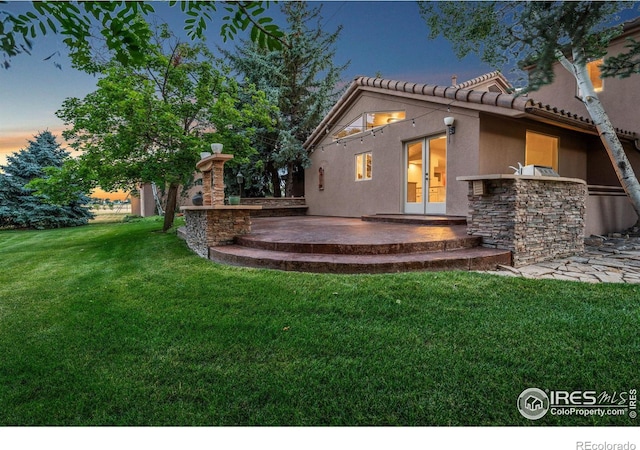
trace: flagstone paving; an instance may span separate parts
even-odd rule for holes
[[[597,283],[603,282],[618,283],[631,283],[640,284],[640,237],[630,237],[617,234],[612,237],[591,237],[585,240],[585,252],[581,255],[517,268],[502,265],[495,271],[482,271],[487,273],[536,279],[551,279]]]

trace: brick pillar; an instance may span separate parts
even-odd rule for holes
[[[215,154],[200,160],[195,167],[203,173],[203,206],[224,205],[224,163],[233,158],[233,155],[227,154]]]
[[[214,160],[213,165],[213,178],[212,201],[211,205],[224,205],[225,194],[224,193],[224,172],[223,167],[226,160]]]
[[[203,205],[208,206],[212,205],[212,176],[211,178],[212,173],[210,169],[206,171],[203,171]]]

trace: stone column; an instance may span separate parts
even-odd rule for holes
[[[224,163],[233,158],[233,155],[227,154],[215,154],[200,160],[195,167],[203,173],[203,206],[224,205]]]
[[[224,191],[224,172],[223,168],[226,161],[226,159],[218,159],[213,161],[213,177],[212,200],[212,205],[224,205],[225,194]],[[231,155],[218,155],[221,156],[229,156],[234,157]]]
[[[202,171],[203,175],[203,205],[212,205],[212,173],[210,169],[206,171]]]

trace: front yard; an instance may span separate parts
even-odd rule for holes
[[[154,218],[132,223],[98,224],[58,231],[0,231],[0,400],[0,425],[605,425],[637,425],[638,418],[548,415],[534,422],[521,416],[515,404],[524,389],[624,391],[640,387],[637,363],[640,358],[640,286],[529,280],[459,272],[419,273],[365,276],[299,274],[221,266],[194,256],[173,233],[159,234],[162,223]]]

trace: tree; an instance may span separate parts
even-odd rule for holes
[[[534,91],[553,81],[553,65],[558,62],[575,77],[579,88],[580,98],[594,123],[620,183],[630,199],[636,213],[640,219],[640,185],[613,126],[594,89],[586,68],[589,60],[603,57],[611,40],[622,33],[622,26],[611,26],[617,13],[629,7],[628,3],[587,1],[565,2],[420,2],[420,12],[430,28],[432,38],[441,34],[452,42],[459,58],[471,52],[478,53],[482,60],[497,67],[515,61],[530,65],[528,91]],[[617,74],[614,69],[609,74]]]
[[[281,7],[288,23],[284,38],[290,45],[277,50],[269,51],[249,41],[237,48],[235,54],[220,49],[235,70],[243,76],[245,81],[254,84],[266,92],[270,99],[278,105],[279,113],[275,131],[263,130],[257,137],[257,147],[260,151],[253,160],[251,166],[242,169],[252,175],[244,179],[263,180],[263,184],[271,185],[275,195],[279,196],[280,172],[286,173],[285,191],[287,196],[302,195],[303,190],[298,186],[303,185],[303,169],[309,165],[308,155],[302,144],[319,123],[340,94],[336,88],[342,72],[349,64],[339,66],[334,63],[335,45],[340,34],[341,27],[331,34],[323,30],[321,24],[322,19],[320,7],[309,9],[307,2],[286,2]]]
[[[207,150],[212,142],[222,142],[240,161],[254,151],[249,144],[254,131],[253,124],[258,123],[268,126],[272,121],[273,108],[266,102],[264,94],[249,85],[241,86],[223,71],[215,68],[213,58],[204,45],[199,44],[192,46],[172,40],[167,29],[160,33],[157,43],[150,49],[140,67],[124,65],[114,60],[102,68],[102,77],[97,83],[97,90],[89,94],[83,99],[74,98],[66,99],[57,114],[70,128],[62,134],[72,147],[81,152],[74,170],[62,170],[59,179],[65,179],[65,172],[94,186],[98,185],[108,191],[119,189],[132,190],[139,183],[153,182],[167,189],[167,201],[163,231],[169,230],[173,222],[179,186],[188,182],[193,173],[201,151]]]
[[[16,15],[0,9],[0,50],[4,60],[2,65],[8,69],[11,58],[23,53],[30,54],[33,39],[51,32],[65,36],[64,42],[70,50],[70,56],[79,67],[84,67],[91,62],[95,48],[92,38],[100,36],[106,43],[107,48],[114,52],[115,59],[122,64],[137,63],[143,61],[152,35],[146,22],[142,18],[154,12],[152,2],[130,1],[112,1],[106,2],[84,1],[80,2],[54,1],[48,2],[32,1],[32,9],[21,15]],[[271,18],[264,14],[270,2],[257,1],[220,2],[206,1],[180,1],[172,0],[167,3],[174,8],[177,4],[186,16],[185,29],[191,38],[201,38],[214,13],[221,7],[225,12],[220,32],[224,40],[233,39],[238,32],[250,30],[252,40],[269,49],[276,49],[282,46],[282,34]]]
[[[60,168],[69,157],[69,153],[62,149],[51,132],[46,131],[34,136],[34,141],[29,141],[28,147],[19,151],[8,157],[6,166],[1,166],[4,173],[0,173],[0,227],[34,228],[39,229],[85,225],[93,216],[86,206],[90,199],[80,189],[72,193],[69,188],[67,200],[64,204],[52,204],[47,197],[35,194],[29,184],[32,180],[47,177],[47,168]]]

